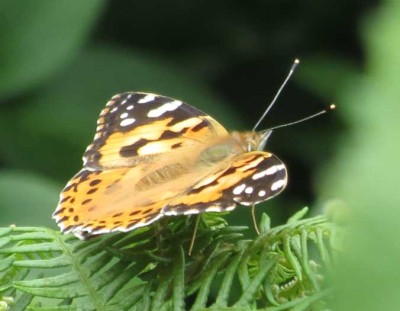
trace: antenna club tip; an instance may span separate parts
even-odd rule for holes
[[[300,61],[297,57],[294,61],[295,64],[299,64],[300,62]]]
[[[329,107],[329,110],[335,110],[336,109],[336,105],[334,104],[330,104],[332,105],[329,105],[328,109]]]

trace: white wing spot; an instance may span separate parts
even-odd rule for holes
[[[138,101],[139,104],[142,104],[147,103],[153,101],[154,101],[155,97],[155,95],[149,94],[147,95],[141,99],[139,100]]]
[[[165,215],[170,216],[174,216],[178,215],[177,211],[171,210],[162,214]]]
[[[132,94],[129,94],[127,97],[127,99],[130,99],[132,96]]]
[[[286,183],[286,181],[282,179],[283,180],[279,180],[273,183],[271,187],[271,190],[274,191],[278,190],[278,189],[283,187]]]
[[[124,127],[127,126],[131,125],[132,124],[136,121],[134,118],[127,118],[129,119],[125,119],[120,122],[120,126]]]
[[[252,176],[252,179],[255,180],[262,178],[268,175],[272,175],[276,173],[276,172],[285,168],[285,165],[281,164],[280,165],[276,165],[269,168],[263,171],[257,173]]]
[[[121,114],[120,117],[122,119],[126,118],[126,116],[127,118],[129,114],[125,112]]]
[[[204,210],[207,212],[221,212],[221,207],[217,206],[211,206],[209,207],[208,207]]]
[[[261,189],[258,193],[259,196],[262,197],[266,195],[266,191],[262,190]]]
[[[253,191],[254,190],[253,187],[248,187],[245,189],[245,193],[247,194],[251,194]]]
[[[244,184],[242,184],[238,186],[233,189],[233,194],[236,195],[240,195],[246,187],[246,185]]]
[[[254,205],[260,203],[258,202],[246,202],[240,201],[240,204],[245,206],[249,206]]]
[[[172,102],[163,104],[163,105],[155,109],[149,111],[147,115],[150,118],[156,118],[162,115],[167,112],[172,111],[173,111],[179,107],[182,103],[181,101],[174,101]]]
[[[199,210],[197,209],[188,209],[190,210],[186,210],[182,213],[185,215],[198,214],[199,212]]]
[[[113,113],[117,111],[118,109],[118,107],[113,107],[115,108],[112,108],[110,112]]]
[[[225,208],[225,211],[231,211],[235,209],[235,205],[231,205],[233,206],[229,206]]]
[[[124,105],[127,101],[127,99],[126,99],[122,101],[121,104],[122,105]]]
[[[126,110],[132,110],[134,107],[134,105],[130,105],[126,107]]]

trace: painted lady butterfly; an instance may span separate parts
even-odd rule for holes
[[[92,144],[88,146],[83,157],[83,169],[71,179],[61,193],[59,204],[53,216],[64,233],[73,233],[80,238],[84,239],[90,236],[115,231],[129,231],[149,224],[164,216],[196,214],[202,212],[213,212],[232,211],[238,204],[250,206],[272,198],[281,192],[287,184],[287,173],[285,165],[274,155],[268,152],[262,151],[272,130],[258,132],[230,133],[214,119],[197,109],[181,101],[159,95],[144,93],[124,93],[113,96],[102,111],[97,122],[97,131]]]

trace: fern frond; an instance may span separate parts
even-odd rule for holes
[[[0,311],[12,306],[12,310],[207,310],[286,310],[294,307],[298,310],[323,310],[325,300],[330,294],[325,280],[333,263],[334,245],[340,230],[323,216],[306,219],[302,219],[307,210],[303,209],[281,226],[270,228],[268,216],[263,215],[260,226],[262,234],[252,241],[244,239],[242,233],[246,228],[227,225],[224,219],[217,215],[206,214],[202,216],[192,257],[187,255],[193,228],[193,219],[185,217],[167,218],[152,226],[127,233],[108,234],[85,241],[45,228],[25,228],[13,227],[0,229]]]

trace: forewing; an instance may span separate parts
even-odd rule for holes
[[[173,200],[170,204],[163,208],[163,214],[168,215],[194,214],[206,211],[220,212],[234,209],[237,204],[248,205],[253,205],[272,198],[280,193],[285,187],[287,183],[287,173],[286,168],[282,161],[272,154],[267,152],[255,151],[237,155],[231,159],[226,159],[231,163],[223,169],[216,171],[204,178],[182,195]]]
[[[131,92],[116,95],[106,104],[97,121],[97,130],[92,144],[88,146],[83,157],[84,167],[94,170],[127,167],[131,167],[143,163],[159,161],[163,154],[180,149],[190,148],[195,149],[198,144],[211,142],[217,139],[228,135],[227,131],[216,121],[199,110],[183,102],[168,97],[146,93],[135,93]]]

